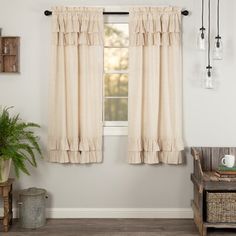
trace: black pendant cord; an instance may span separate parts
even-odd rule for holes
[[[208,66],[206,68],[208,69],[208,73],[207,71],[209,77],[211,76],[211,72],[212,66],[211,67],[210,55],[211,43],[210,45],[211,38],[210,40],[211,34],[210,36],[211,28],[211,20],[210,22],[211,16],[211,0],[208,0]]]
[[[128,12],[103,12],[103,15],[127,15],[130,13]],[[52,15],[52,11],[46,10],[44,12],[45,17],[46,16],[48,16]],[[183,10],[181,13],[182,15],[187,16],[189,15],[189,11],[187,10]]]
[[[201,21],[202,24],[200,29],[201,31],[201,38],[204,39],[204,29],[205,31],[204,24],[204,0],[202,0],[202,14],[201,19],[202,23]]]
[[[202,30],[204,27],[204,0],[202,0]]]
[[[218,49],[220,46],[220,38],[221,40],[220,33],[220,1],[218,0],[217,3],[217,36],[214,38],[217,39],[216,45]]]
[[[217,36],[219,36],[219,32],[220,30],[219,27],[220,29],[219,23],[219,19],[220,11],[219,13],[220,9],[220,4],[219,0],[218,0],[217,5]]]

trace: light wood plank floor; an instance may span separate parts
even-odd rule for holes
[[[33,230],[23,229],[19,227],[19,222],[15,221],[12,226],[8,233],[3,233],[0,227],[0,236],[39,236],[43,235],[50,236],[199,236],[198,232],[194,224],[193,220],[186,219],[51,219],[47,221],[46,226]],[[236,230],[228,230],[210,229],[209,234],[207,235],[213,236],[232,235],[236,235]]]

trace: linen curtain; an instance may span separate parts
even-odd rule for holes
[[[130,28],[129,83],[129,110],[128,115],[129,119],[128,136],[129,143],[128,146],[128,159],[129,163],[143,163],[154,164],[159,163],[178,164],[182,163],[182,155],[181,151],[184,147],[182,139],[182,80],[181,31],[181,9],[173,7],[150,7],[146,8],[134,8],[130,9],[130,15],[129,24]]]
[[[48,145],[49,153],[48,158],[50,162],[69,163],[83,163],[102,162],[102,88],[103,66],[103,8],[73,7],[54,7],[52,11],[52,70],[50,88],[49,125],[49,132]]]

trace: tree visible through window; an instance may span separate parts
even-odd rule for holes
[[[128,121],[128,47],[129,41],[128,28],[128,24],[122,24],[105,24],[104,64],[104,121]]]

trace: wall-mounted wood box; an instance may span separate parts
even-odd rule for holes
[[[0,39],[0,73],[19,73],[20,71],[19,61],[20,43],[20,37],[8,36],[1,36]]]

